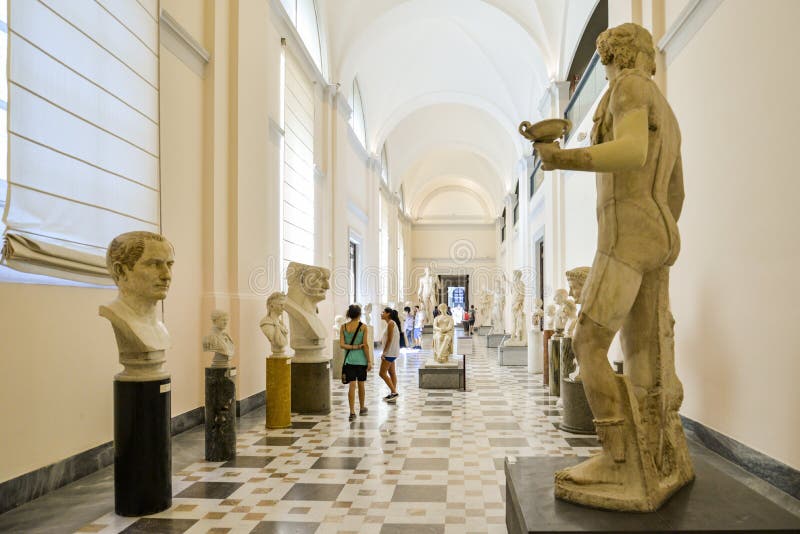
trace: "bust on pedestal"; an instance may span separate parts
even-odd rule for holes
[[[266,428],[285,428],[291,426],[291,406],[292,374],[291,357],[285,354],[285,349],[288,343],[288,330],[284,322],[284,310],[287,300],[286,294],[279,292],[274,292],[268,297],[266,305],[268,313],[260,322],[260,328],[271,344],[272,354],[266,358]]]
[[[531,320],[532,326],[528,333],[528,373],[542,373],[543,369],[542,359],[543,347],[543,335],[541,327],[542,319],[544,315],[542,308],[543,303],[541,299],[535,297],[534,302],[534,307]]]
[[[329,285],[330,271],[324,268],[292,262],[287,269],[288,292],[285,307],[290,319],[290,345],[294,352],[291,381],[291,406],[295,412],[303,414],[326,414],[330,412],[331,402],[330,388],[331,382],[330,364],[331,354],[325,354],[327,335],[327,329],[318,316],[317,304],[325,299]]]
[[[108,248],[106,258],[108,270],[119,290],[118,297],[110,304],[99,307],[99,314],[111,322],[119,349],[119,360],[125,369],[114,378],[114,468],[115,512],[123,516],[137,516],[155,514],[171,506],[170,377],[162,368],[165,358],[165,351],[171,344],[169,333],[157,314],[157,304],[166,298],[171,280],[171,272],[174,261],[173,247],[163,236],[149,232],[137,231],[122,234],[113,239]]]
[[[231,377],[236,375],[236,369],[230,366],[230,359],[234,354],[234,344],[226,330],[229,323],[229,314],[221,310],[216,310],[211,313],[212,327],[211,333],[203,338],[203,351],[215,353],[211,365],[205,369],[205,460],[210,461],[226,461],[234,459],[236,454],[235,384]]]

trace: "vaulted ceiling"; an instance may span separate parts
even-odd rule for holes
[[[367,151],[378,154],[386,142],[392,189],[398,191],[402,184],[410,214],[421,220],[444,218],[442,195],[460,195],[459,216],[466,209],[488,221],[499,214],[505,194],[514,187],[520,159],[528,148],[515,130],[521,120],[539,120],[537,108],[548,84],[561,71],[567,4],[592,6],[595,0],[351,0],[317,0],[328,50],[330,80],[348,88],[356,78],[363,97],[367,131]]]

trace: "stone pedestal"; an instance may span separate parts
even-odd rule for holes
[[[509,334],[490,334],[486,336],[486,343],[487,348],[498,348],[503,342],[503,341],[509,337]]]
[[[422,389],[464,389],[464,356],[454,354],[448,363],[444,364],[436,362],[432,359],[427,360],[423,367],[419,367],[419,387]]]
[[[291,427],[292,389],[292,362],[290,357],[274,355],[266,359],[266,428],[270,429],[281,428]]]
[[[550,382],[549,381],[550,374],[549,369],[549,339],[554,335],[554,330],[544,330],[543,332],[542,345],[543,349],[542,353],[543,357],[542,361],[543,363],[543,385],[548,386]]]
[[[236,431],[235,384],[231,377],[236,376],[236,368],[209,367],[205,368],[205,457],[206,461],[228,461],[236,458]]]
[[[422,331],[423,334],[432,334],[433,332],[433,326],[431,325],[424,325]]]
[[[331,405],[331,361],[327,360],[322,362],[301,362],[293,361],[291,365],[291,409],[300,414],[315,415],[322,415],[330,413]]]
[[[170,508],[172,501],[171,468],[171,408],[170,377],[158,380],[146,381],[114,381],[114,472],[115,514],[122,516],[143,516],[157,513]]]
[[[332,375],[334,380],[341,380],[341,373],[345,355],[345,350],[340,347],[338,338],[332,342],[332,354],[331,367]]]
[[[489,334],[491,330],[492,326],[480,326],[475,328],[475,333],[481,336],[485,336]]]
[[[542,355],[543,349],[543,332],[537,329],[531,329],[528,333],[527,360],[527,371],[532,374],[542,373],[543,369]]]
[[[523,346],[502,346],[498,348],[498,363],[502,366],[526,366],[528,359],[527,355],[528,351],[527,347]]]
[[[552,396],[560,396],[560,387],[561,367],[560,362],[561,346],[561,342],[564,338],[559,335],[556,335],[550,338],[548,345],[549,366],[548,371],[548,378],[549,394]]]
[[[562,378],[560,386],[561,399],[563,400],[562,421],[560,425],[560,429],[571,433],[580,434],[595,434],[595,427],[593,421],[593,415],[586,396],[582,382],[567,378]]]

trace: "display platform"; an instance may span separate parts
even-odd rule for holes
[[[480,326],[475,328],[475,331],[477,335],[484,336],[488,335],[491,331],[492,326]]]
[[[439,364],[430,360],[426,362],[424,366],[419,368],[419,380],[418,384],[421,389],[464,389],[464,355],[454,355],[451,358],[451,362],[447,364]]]
[[[291,368],[291,411],[305,415],[322,415],[330,413],[331,405],[331,361],[309,363],[292,361]]]
[[[658,511],[649,513],[614,512],[589,508],[555,499],[553,489],[555,472],[584,460],[571,457],[531,457],[505,458],[506,483],[506,525],[509,533],[580,532],[608,533],[629,532],[797,532],[800,528],[800,519],[761,495],[714,465],[706,454],[692,454],[697,479],[680,490]]]
[[[502,343],[506,339],[511,336],[508,334],[490,334],[486,336],[486,344],[487,348],[498,348]]]
[[[502,346],[498,348],[498,364],[502,366],[526,366],[528,361],[528,350],[527,346]]]

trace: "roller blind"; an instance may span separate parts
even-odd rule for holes
[[[308,264],[314,264],[315,201],[314,188],[314,115],[313,84],[291,54],[286,53],[285,88],[285,126],[283,205],[283,252],[284,268],[292,261]]]
[[[121,233],[136,230],[160,232],[158,0],[9,0],[8,196],[4,216],[5,229],[2,263],[17,270],[93,283],[112,284],[105,267],[105,249],[112,238]]]

